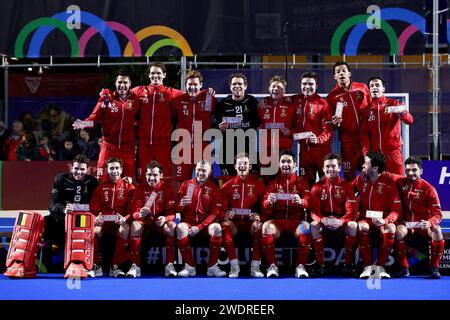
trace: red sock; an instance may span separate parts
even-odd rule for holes
[[[400,266],[407,268],[409,268],[409,265],[407,259],[407,247],[405,242],[404,239],[400,240],[397,239],[396,241],[396,245],[398,256]]]
[[[141,262],[140,256],[141,244],[141,238],[140,236],[135,238],[134,237],[130,237],[129,246],[130,244],[130,253],[132,262],[138,266],[140,266]]]
[[[319,236],[319,238],[314,240],[313,241],[313,246],[315,253],[317,263],[321,266],[324,266],[324,242],[322,236]]]
[[[119,265],[125,261],[127,257],[126,246],[128,242],[128,241],[118,237],[115,248],[113,259],[112,261],[113,265]]]
[[[192,252],[190,242],[187,236],[178,241],[178,246],[180,250],[182,257],[185,263],[189,264],[192,267],[196,266],[193,260]]]
[[[261,230],[259,230],[253,235],[252,260],[256,261],[260,261],[261,259],[261,240],[262,234]]]
[[[432,240],[431,247],[431,253],[430,262],[430,266],[434,266],[438,268],[439,268],[439,263],[441,258],[444,251],[445,243],[445,241],[443,240],[438,241]]]
[[[299,239],[299,246],[297,254],[297,265],[301,264],[304,265],[307,263],[308,255],[310,250],[311,240],[311,235],[309,234],[302,234],[301,232]]]
[[[94,263],[99,266],[101,265],[100,252],[100,241],[98,237],[96,236],[94,236]]]
[[[347,235],[345,238],[345,264],[346,266],[350,266],[354,257],[354,252],[357,239],[356,237]]]
[[[230,260],[236,259],[235,247],[234,246],[232,233],[231,228],[230,226],[225,225],[223,228],[223,241],[225,249],[229,259]]]
[[[380,266],[384,267],[391,251],[394,244],[395,237],[395,233],[383,233],[383,238],[381,246],[379,248],[379,252],[377,261],[377,265]]]
[[[212,236],[210,239],[210,254],[209,258],[208,267],[211,267],[217,263],[220,253],[222,241],[222,236],[216,237],[217,236]]]
[[[166,238],[166,257],[167,263],[173,263],[175,260],[175,238],[176,237],[167,235]]]
[[[371,248],[369,236],[367,232],[361,231],[359,234],[358,238],[359,244],[359,249],[361,257],[362,257],[364,266],[370,266],[372,263]]]
[[[272,234],[263,234],[262,237],[262,246],[264,250],[265,255],[268,266],[272,264],[276,264],[275,253],[274,241],[273,236]]]

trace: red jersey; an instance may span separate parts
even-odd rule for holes
[[[363,149],[363,154],[366,155],[369,150],[372,150],[384,153],[391,150],[401,148],[402,144],[400,122],[403,121],[404,123],[409,125],[413,123],[413,116],[408,112],[406,112],[403,117],[394,113],[386,113],[386,107],[401,105],[400,101],[384,97],[378,98],[374,98],[367,108],[363,111],[361,123],[361,142]]]
[[[360,220],[366,219],[366,210],[383,211],[383,218],[386,223],[395,223],[402,214],[402,206],[397,187],[394,181],[387,172],[383,172],[373,184],[367,176],[364,177],[360,176],[356,177],[353,183],[359,194],[359,204]]]
[[[192,135],[194,127],[194,121],[202,121],[202,128],[203,132],[211,127],[212,114],[216,104],[216,98],[210,95],[207,90],[202,90],[197,96],[193,97],[186,93],[174,99],[171,104],[172,113],[172,117],[178,128],[187,129]]]
[[[131,184],[119,177],[119,179],[115,184],[109,180],[98,185],[94,191],[89,207],[91,213],[97,216],[101,213],[104,215],[119,214],[123,216],[127,219],[127,222],[131,222],[132,218],[132,205],[131,201],[135,187]]]
[[[138,97],[131,93],[124,99],[122,100],[115,90],[106,102],[103,96],[98,101],[92,113],[84,120],[91,120],[95,123],[101,123],[102,127],[103,141],[118,147],[119,148],[123,145],[130,143],[135,143],[135,133],[136,117],[140,110],[140,102]]]
[[[239,176],[237,176],[225,183],[222,188],[223,208],[223,213],[229,210],[236,209],[250,209],[256,213],[261,214],[261,210],[260,206],[263,194],[264,194],[265,188],[264,184],[254,176],[248,175],[244,180]],[[249,215],[239,214],[235,214],[233,219],[248,219]]]
[[[308,139],[304,139],[300,140],[302,150],[308,150],[311,148],[315,148],[330,147],[332,142],[333,128],[331,120],[332,116],[331,113],[331,109],[325,99],[322,99],[317,93],[311,96],[306,96],[303,94],[293,96],[294,105],[296,109],[296,121],[295,132],[305,132],[310,131],[314,133],[318,140],[316,144],[312,144],[308,142]]]
[[[170,143],[172,130],[170,106],[172,99],[183,94],[183,91],[161,85],[151,85],[132,88],[132,92],[138,96],[141,101],[141,109],[139,117],[138,130],[138,139],[140,140],[149,141],[150,144],[159,143]]]
[[[135,220],[139,220],[147,222],[153,222],[160,216],[165,216],[167,221],[173,221],[175,217],[175,193],[170,184],[162,180],[154,187],[150,187],[146,181],[135,188],[132,201],[133,217]],[[139,212],[142,207],[147,207],[151,210],[149,214],[143,218],[140,216]],[[154,191],[155,193],[153,200],[149,201]]]
[[[291,219],[300,221],[305,219],[305,209],[309,209],[311,206],[311,195],[308,183],[302,177],[298,177],[294,172],[287,176],[279,172],[275,179],[270,182],[265,191],[263,203],[263,208],[264,212],[261,220],[264,221],[271,219]],[[268,197],[270,193],[281,194],[299,194],[302,201],[301,205],[294,203],[290,200],[277,200],[274,204],[269,204]]]
[[[183,182],[177,194],[176,203],[176,212],[181,212],[181,221],[186,222],[193,226],[197,226],[200,230],[209,225],[220,216],[222,208],[222,199],[220,190],[215,183],[209,179],[200,186],[197,179],[191,179]],[[188,206],[182,207],[180,201],[182,197],[186,196],[190,185],[193,185],[192,203]]]
[[[337,178],[331,179],[325,177],[312,186],[311,195],[312,200],[311,215],[313,220],[320,222],[322,218],[332,216],[336,218],[342,219],[344,223],[351,221],[355,221],[358,216],[358,200],[356,199],[352,185],[345,180],[338,176]]]
[[[411,182],[407,177],[403,177],[397,180],[397,184],[400,188],[404,215],[402,220],[407,221],[416,221],[427,220],[431,226],[438,226],[442,219],[442,215],[439,198],[436,189],[428,182],[421,178]]]
[[[339,128],[339,138],[341,143],[350,142],[359,144],[360,136],[361,116],[362,110],[371,102],[371,96],[368,88],[364,83],[354,82],[352,81],[350,85],[350,89],[342,88],[336,85],[328,95],[326,100],[331,108],[333,116],[335,114],[338,101],[344,104],[342,115],[343,120]]]
[[[271,97],[266,97],[264,100],[266,104],[264,108],[258,108],[258,117],[260,120],[260,129],[268,129],[267,140],[262,142],[270,149],[272,145],[281,149],[291,149],[292,141],[292,130],[295,124],[295,109],[294,104],[287,99],[283,98],[279,99],[278,103],[275,103]],[[285,128],[289,129],[291,132],[290,136],[285,136],[279,129],[275,129],[279,132],[279,140],[278,145],[274,140],[271,133],[270,127],[275,124],[282,124]]]

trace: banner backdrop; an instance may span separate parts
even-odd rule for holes
[[[98,56],[121,57],[167,55],[183,56],[202,55],[240,55],[244,53],[257,55],[284,54],[287,40],[288,52],[299,54],[329,54],[333,55],[380,54],[420,54],[424,52],[426,39],[426,17],[423,1],[386,0],[331,1],[327,0],[304,1],[292,0],[275,1],[269,0],[193,0],[189,1],[169,0],[108,0],[100,1],[78,0],[2,0],[0,52],[19,57],[44,57],[48,56],[75,57]],[[447,24],[445,11],[441,20]]]

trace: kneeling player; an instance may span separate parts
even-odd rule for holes
[[[364,265],[364,269],[359,278],[369,278],[374,271],[376,277],[387,278],[391,276],[385,271],[384,267],[393,246],[396,228],[395,223],[402,212],[401,202],[397,187],[394,182],[389,173],[385,172],[386,158],[382,153],[369,151],[365,157],[362,173],[353,181],[360,198],[359,207],[358,235],[359,245],[359,249]],[[372,266],[372,253],[369,235],[372,232],[377,232],[381,234],[381,237],[376,266]]]
[[[207,276],[223,277],[227,274],[219,268],[217,264],[222,242],[222,229],[220,224],[214,221],[216,221],[222,209],[222,202],[220,190],[209,178],[212,170],[210,162],[205,161],[199,161],[196,165],[195,170],[196,178],[183,182],[177,194],[176,211],[181,213],[181,222],[177,226],[177,231],[178,247],[185,263],[184,269],[178,272],[178,276],[183,277],[195,276],[196,272],[195,261],[194,263],[189,237],[194,237],[199,235],[208,236],[210,243],[210,251],[208,265]]]
[[[174,221],[175,215],[174,207],[175,201],[175,194],[170,184],[162,180],[163,176],[163,168],[158,162],[152,161],[147,165],[146,176],[146,182],[141,183],[135,190],[132,202],[133,206],[133,216],[134,220],[131,225],[130,250],[131,258],[133,263],[131,268],[127,273],[127,277],[138,277],[141,275],[140,264],[141,238],[144,231],[159,234],[164,234],[166,237],[166,256],[167,264],[165,270],[165,276],[177,276],[173,263],[175,259],[175,229],[176,225]]]
[[[409,276],[409,266],[407,261],[406,252],[407,247],[405,242],[411,235],[416,234],[427,239],[431,238],[431,256],[429,262],[429,273],[430,277],[436,279],[440,278],[439,267],[439,262],[442,256],[445,243],[440,225],[442,215],[439,198],[435,188],[421,177],[423,172],[421,159],[416,157],[410,157],[405,161],[406,171],[406,177],[400,178],[397,182],[401,190],[401,196],[404,206],[404,221],[397,226],[396,235],[396,245],[401,269],[396,275],[400,277]]]
[[[233,237],[238,233],[250,233],[253,238],[252,259],[250,273],[251,277],[264,277],[260,270],[261,240],[261,224],[259,215],[261,198],[264,192],[264,184],[257,179],[249,174],[251,167],[249,156],[245,153],[241,153],[236,156],[235,170],[237,171],[237,176],[225,183],[222,189],[223,205],[223,209],[225,213],[224,221],[222,222],[223,230],[223,239],[225,248],[231,265],[229,277],[234,278],[238,277],[240,269],[233,241]]]
[[[297,257],[297,266],[295,272],[296,278],[309,277],[304,266],[306,264],[310,248],[311,241],[310,234],[310,226],[306,219],[305,209],[309,209],[311,205],[311,196],[308,184],[304,178],[296,176],[294,169],[295,164],[293,154],[289,151],[285,151],[281,153],[279,164],[280,173],[268,185],[265,192],[263,204],[264,213],[262,219],[264,223],[262,227],[262,243],[267,263],[269,267],[267,271],[267,277],[278,277],[279,274],[275,256],[274,238],[279,238],[281,234],[285,231],[295,235],[299,240],[299,247]]]
[[[356,243],[357,225],[356,220],[358,213],[358,204],[351,184],[346,181],[339,176],[341,168],[341,159],[339,155],[331,153],[325,156],[323,163],[323,170],[325,177],[323,178],[312,187],[311,194],[312,202],[311,215],[313,220],[311,224],[311,231],[316,258],[319,267],[317,275],[321,275],[325,274],[324,252],[324,231],[336,231],[343,230],[345,237],[345,260],[344,273],[349,275],[353,274],[352,261]]]
[[[128,239],[132,217],[131,201],[134,188],[132,184],[121,178],[123,167],[121,158],[109,158],[106,162],[106,166],[108,181],[102,182],[95,190],[90,205],[91,212],[96,216],[95,223],[95,249],[94,266],[89,276],[102,276],[103,272],[100,266],[99,253],[99,240],[108,233],[117,236],[116,244],[112,261],[112,268],[110,272],[110,276],[117,277],[124,277],[125,273],[118,266],[129,258],[127,250]]]

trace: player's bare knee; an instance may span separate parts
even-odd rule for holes
[[[395,236],[397,240],[401,240],[405,238],[408,232],[407,228],[403,225],[398,225],[396,229]]]
[[[439,241],[443,239],[443,237],[442,230],[440,226],[433,226],[430,228],[432,240],[437,241]]]
[[[133,221],[130,228],[131,237],[139,237],[141,235],[142,229],[142,224],[137,221]]]
[[[394,233],[396,232],[396,228],[394,224],[392,223],[388,223],[390,224],[385,225],[384,233]]]
[[[354,221],[351,221],[347,223],[345,227],[345,231],[346,235],[353,237],[355,237],[357,233],[358,228],[358,224]]]
[[[183,223],[179,223],[176,228],[177,236],[178,239],[181,239],[188,236],[188,232],[189,228],[187,224]]]
[[[317,221],[313,221],[310,226],[311,230],[311,234],[313,239],[318,239],[322,230],[322,223],[321,223]]]
[[[270,222],[265,222],[262,226],[262,233],[268,235],[268,234],[272,234],[274,233],[273,230],[274,232],[273,224]]]
[[[100,226],[95,226],[94,228],[94,232],[95,236],[96,236],[100,238],[102,237],[102,227]]]
[[[222,234],[222,229],[220,225],[221,224],[215,223],[211,223],[213,224],[209,225],[208,230],[209,234],[214,237],[220,237]]]
[[[173,236],[175,235],[175,230],[177,225],[172,221],[168,221],[164,226],[163,230],[166,235]]]
[[[364,222],[360,223],[362,222],[358,223],[358,230],[361,232],[368,232],[369,230],[369,225],[366,223]]]
[[[307,235],[311,233],[311,227],[309,223],[305,221],[301,221],[296,230],[295,234],[296,238],[299,238],[301,234],[303,235]]]

